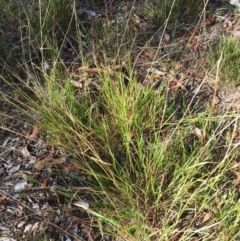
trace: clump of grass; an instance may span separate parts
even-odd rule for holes
[[[167,20],[167,23],[174,23],[178,21],[180,19],[185,20],[190,18],[188,17],[195,17],[199,14],[203,7],[203,1],[199,0],[195,1],[187,0],[177,0],[173,1],[163,0],[153,0],[155,1],[151,1],[147,2],[147,13],[149,16],[150,21],[151,19],[151,23],[157,26],[162,26]]]
[[[238,38],[234,37],[230,37],[226,36],[227,37],[221,37],[221,38],[217,46],[210,50],[208,55],[209,61],[213,65],[218,61],[220,61],[219,69],[218,69],[221,82],[233,85],[239,85],[240,81],[239,74],[239,70],[237,67],[240,63],[239,58],[240,54],[239,45],[240,47],[240,42]]]
[[[236,206],[229,206],[237,195],[232,189],[231,194],[224,205],[219,210],[213,207],[223,202],[221,187],[224,183],[221,178],[227,179],[230,175],[229,169],[233,160],[236,156],[233,146],[227,146],[226,150],[222,149],[223,159],[219,160],[219,151],[218,142],[222,133],[220,123],[217,119],[211,119],[211,113],[207,113],[193,117],[185,117],[179,121],[170,121],[168,108],[166,104],[164,92],[156,94],[151,88],[144,88],[131,79],[126,87],[121,73],[115,75],[115,80],[106,72],[100,76],[102,87],[99,93],[92,91],[76,96],[68,78],[65,83],[55,78],[55,73],[59,71],[57,67],[45,75],[45,86],[39,84],[37,76],[32,75],[33,87],[37,94],[39,101],[34,101],[26,95],[26,101],[39,117],[38,122],[48,134],[49,141],[75,155],[75,162],[87,173],[92,176],[92,180],[86,183],[91,189],[96,202],[91,204],[89,213],[109,225],[104,231],[113,236],[124,235],[124,240],[169,240],[180,227],[187,227],[195,232],[182,232],[181,236],[183,240],[196,237],[196,233],[200,232],[202,237],[208,237],[209,233],[201,233],[201,229],[219,222],[217,229],[213,233],[217,236],[217,230],[224,232],[225,226],[221,221],[228,212],[228,219],[233,219]],[[206,212],[210,212],[213,217],[209,223],[203,223],[201,218]],[[236,232],[234,224],[230,225],[231,235]],[[196,127],[201,131],[201,136],[193,131]],[[199,218],[199,228],[194,226]],[[212,199],[214,195],[218,199]]]

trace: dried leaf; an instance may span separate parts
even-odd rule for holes
[[[238,175],[235,182],[235,185],[238,185],[240,182],[240,175]]]
[[[87,202],[82,201],[78,201],[73,204],[75,205],[82,208],[86,210],[89,208],[89,203]]]
[[[2,145],[2,147],[6,147],[9,141],[13,140],[12,139],[11,137],[7,137],[4,141]]]
[[[206,213],[202,221],[202,223],[204,223],[208,221],[208,219],[209,221],[212,216],[212,211],[211,213],[210,211]]]
[[[20,221],[17,225],[18,230],[19,229],[23,227],[26,223],[26,221]]]
[[[70,84],[75,87],[80,88],[84,87],[83,86],[83,84],[81,82],[73,80],[70,80]]]
[[[0,225],[0,230],[3,231],[9,231],[10,230],[8,226],[1,224]]]
[[[27,224],[24,229],[23,233],[29,233],[31,230],[33,225],[31,224]]]
[[[23,157],[25,157],[25,158],[30,156],[30,154],[27,148],[27,146],[26,146],[22,149],[21,153],[22,152]]]
[[[158,76],[165,75],[166,75],[166,73],[161,71],[154,68],[148,68],[147,71],[151,73],[154,73],[156,75],[160,75]]]
[[[19,208],[15,208],[16,214],[17,212],[17,217],[22,217],[23,215],[23,211],[18,207]]]
[[[27,181],[28,180],[24,179],[22,180],[21,180],[17,183],[15,184],[14,189],[15,192],[19,192],[24,189],[27,185]]]
[[[7,195],[6,193],[0,196],[0,201],[2,201],[6,199]]]
[[[71,225],[71,227],[78,225],[82,225],[83,224],[83,220],[79,219],[76,219]]]
[[[240,36],[240,30],[235,30],[235,29],[229,32],[234,36]]]
[[[194,52],[197,52],[200,48],[201,50],[202,44],[202,40],[200,36],[195,36],[192,41],[192,46],[194,50]]]
[[[36,139],[39,132],[39,129],[37,125],[33,125],[31,130],[29,130],[26,134],[26,138],[29,138]]]
[[[21,165],[19,163],[18,165],[13,167],[14,168],[9,169],[8,173],[11,174],[15,173],[15,172],[19,171]]]
[[[17,241],[17,240],[12,238],[6,237],[0,237],[0,241]]]
[[[54,145],[52,145],[50,151],[51,156],[53,156],[55,152],[55,148]]]
[[[33,125],[32,132],[33,133],[29,136],[34,139],[37,137],[37,136],[39,132],[39,129],[37,125]]]
[[[33,225],[31,229],[31,232],[33,232],[38,226],[40,222],[37,222],[34,224]]]
[[[206,27],[207,26],[211,26],[215,23],[216,19],[216,18],[214,14],[209,16],[208,16],[205,22]]]
[[[178,79],[175,79],[170,82],[169,83],[169,87],[168,88],[169,90],[173,90],[177,89],[182,86],[182,79],[176,80]]]
[[[193,131],[195,135],[197,135],[201,140],[203,136],[201,130],[199,128],[195,127]]]
[[[223,24],[223,25],[225,29],[232,29],[233,27],[233,23],[230,19],[226,18],[223,19],[225,20]]]
[[[5,209],[6,206],[2,204],[0,204],[0,210]]]
[[[62,164],[66,162],[66,158],[62,158],[54,159],[52,157],[48,157],[46,158],[45,158],[34,163],[33,167],[34,165],[34,169],[35,168],[39,170],[44,168],[48,168],[54,166],[52,165],[57,165]]]
[[[175,241],[179,240],[179,239],[181,236],[183,232],[178,230],[176,230],[176,233],[175,231],[173,235],[170,239],[170,241]]]
[[[96,12],[92,10],[81,10],[81,8],[78,12],[79,16],[83,18],[83,16],[86,18],[93,17],[91,16],[96,16]]]
[[[164,40],[167,42],[171,41],[170,40],[170,35],[169,34],[165,32],[164,35]]]
[[[45,178],[41,185],[41,188],[45,188],[47,185],[49,181],[51,176],[49,174],[49,176]]]

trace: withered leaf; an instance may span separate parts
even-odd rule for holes
[[[2,201],[6,199],[7,195],[6,193],[0,196],[0,201]]]
[[[204,223],[208,221],[208,219],[209,221],[212,216],[212,212],[208,211],[205,215],[202,221],[202,223]]]
[[[48,168],[53,166],[55,165],[62,164],[66,162],[66,158],[59,158],[55,159],[51,157],[47,157],[34,163],[33,167],[39,170],[44,168]]]

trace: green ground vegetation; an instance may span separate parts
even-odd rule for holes
[[[239,227],[240,223],[239,188],[235,183],[238,176],[239,148],[234,139],[238,124],[239,113],[235,111],[219,113],[210,105],[202,111],[191,111],[191,103],[182,104],[179,112],[178,98],[171,97],[168,88],[155,89],[136,80],[136,73],[137,51],[143,40],[133,29],[133,16],[147,11],[146,21],[156,27],[173,24],[177,25],[187,16],[182,16],[182,11],[187,11],[189,22],[190,16],[199,24],[203,23],[206,10],[203,1],[166,0],[145,1],[147,8],[138,5],[123,13],[122,20],[117,22],[109,17],[92,19],[91,24],[80,20],[77,5],[65,0],[51,1],[0,1],[1,14],[0,32],[1,83],[11,88],[11,93],[2,91],[1,98],[21,110],[31,123],[38,123],[47,142],[71,154],[71,160],[92,179],[84,180],[88,194],[92,197],[90,207],[86,211],[99,226],[100,234],[105,234],[116,240],[232,240],[240,239]],[[208,70],[223,81],[239,84],[239,40],[224,38],[206,54]],[[81,66],[88,66],[77,73],[70,72],[68,64],[63,53],[66,42]],[[18,27],[20,38],[12,45],[6,42],[6,22]],[[76,87],[77,82],[73,77],[93,79],[91,83]],[[155,56],[162,64],[171,62],[171,52],[161,57]],[[71,187],[61,192],[70,198],[74,193]],[[124,65],[124,70],[113,66]],[[92,2],[97,9],[99,2]],[[94,67],[97,73],[90,73]],[[178,44],[173,38],[172,44]],[[69,36],[74,36],[72,42]],[[180,58],[187,52],[182,52]]]

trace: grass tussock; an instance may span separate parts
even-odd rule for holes
[[[210,50],[209,56],[212,63],[216,62],[216,61],[220,60],[220,65],[218,70],[220,75],[223,82],[232,84],[236,86],[240,83],[238,70],[239,69],[235,67],[238,66],[239,56],[239,40],[235,37],[222,37],[219,44],[214,49]]]
[[[200,112],[190,110],[193,102],[185,100],[179,105],[179,93],[172,93],[168,82],[166,88],[153,89],[151,85],[145,85],[136,81],[136,70],[133,66],[138,48],[138,36],[134,28],[133,7],[121,20],[112,21],[109,16],[93,19],[91,23],[80,19],[75,4],[63,0],[34,2],[27,6],[23,0],[18,7],[19,13],[21,52],[14,60],[12,53],[8,53],[9,62],[2,63],[1,81],[7,84],[15,94],[11,95],[1,92],[1,98],[19,108],[33,123],[37,123],[43,131],[47,142],[69,153],[76,166],[92,178],[84,181],[87,191],[93,200],[86,212],[97,222],[100,233],[111,237],[115,240],[236,240],[239,236],[239,222],[238,193],[236,181],[239,153],[238,144],[234,138],[239,121],[238,112],[221,113],[214,110],[210,104]],[[162,25],[167,18],[168,24],[176,20],[185,8],[193,15],[203,9],[202,1],[189,2],[190,1],[166,1],[158,8],[163,1],[146,1],[149,21]],[[238,54],[235,43],[223,41],[218,45],[222,53],[223,76],[229,79],[232,74],[238,74],[231,64]],[[72,197],[74,190],[64,190],[64,196]],[[72,62],[68,63],[69,56],[74,56]],[[0,41],[0,53],[4,49]],[[90,81],[81,83],[82,78]],[[17,66],[17,72],[10,66]],[[73,66],[77,60],[79,65]]]
[[[154,1],[147,1],[146,4],[146,13],[150,21],[157,26],[161,26],[165,23],[173,22],[177,23],[181,18],[193,18],[200,13],[203,8],[203,2],[198,0],[198,1],[181,0],[169,1],[166,0],[162,1],[156,0]]]

